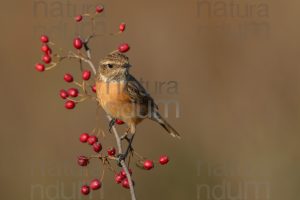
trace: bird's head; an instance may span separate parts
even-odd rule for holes
[[[120,80],[125,77],[128,73],[128,70],[131,65],[129,63],[129,58],[123,54],[122,54],[118,52],[115,52],[108,55],[103,59],[100,61],[99,66],[98,72],[101,79],[104,80]]]

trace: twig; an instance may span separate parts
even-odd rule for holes
[[[90,65],[91,68],[94,74],[96,74],[96,69],[90,58],[87,58],[89,59],[83,57],[83,56],[78,55],[72,52],[69,53],[72,54],[67,57],[72,58],[76,58],[81,60],[85,62]]]

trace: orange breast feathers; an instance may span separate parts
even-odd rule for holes
[[[128,123],[136,116],[135,111],[134,105],[131,102],[131,100],[126,91],[126,83],[118,82],[109,82],[97,81],[96,84],[97,97],[100,104],[107,113],[108,114],[115,118],[121,119],[122,120]]]

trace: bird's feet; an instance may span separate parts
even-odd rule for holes
[[[133,146],[132,148],[132,144],[134,137],[134,135],[133,135],[129,138],[128,139],[128,135],[126,134],[122,136],[121,139],[121,140],[125,140],[124,139],[128,142],[128,146],[125,152],[126,153],[120,154],[118,154],[117,157],[118,161],[118,165],[121,166],[121,161],[124,161],[127,157],[129,154],[130,153],[134,151]]]
[[[122,167],[121,163],[123,160],[124,162],[127,156],[126,153],[124,154],[118,154],[117,157],[117,162],[119,167]]]
[[[128,132],[125,133],[125,134],[120,137],[121,141],[126,140],[128,143],[128,147],[130,152],[133,152],[134,150],[132,146],[132,141],[134,136],[131,136],[131,138],[128,137]]]
[[[133,152],[133,147],[132,149],[131,145],[129,145],[127,151],[125,153],[119,154],[115,157],[117,157],[117,162],[119,167],[123,167],[121,165],[121,162],[126,160],[126,159],[129,154],[129,153]]]

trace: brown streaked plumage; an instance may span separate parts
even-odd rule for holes
[[[128,73],[131,66],[128,57],[120,53],[111,53],[100,62],[100,64],[96,80],[96,90],[99,103],[110,117],[121,119],[126,123],[130,129],[130,133],[134,134],[136,129],[136,125],[143,121],[146,117],[158,123],[170,134],[174,137],[180,138],[179,133],[169,124],[161,116],[158,111],[158,108],[151,96],[146,91],[142,85],[132,76]]]

